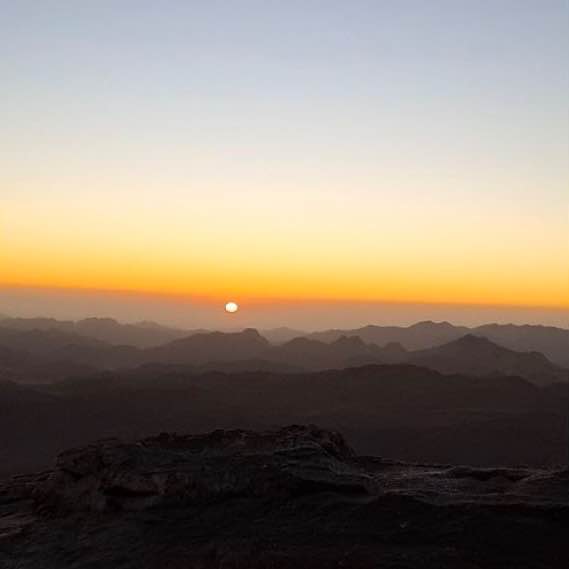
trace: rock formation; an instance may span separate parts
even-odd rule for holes
[[[376,568],[396,569],[517,568],[567,568],[569,561],[566,530],[569,525],[569,471],[408,464],[379,458],[356,456],[341,435],[311,426],[292,426],[270,431],[221,430],[202,435],[163,434],[131,443],[110,439],[61,453],[52,471],[13,478],[0,485],[0,568],[7,569],[287,569]]]

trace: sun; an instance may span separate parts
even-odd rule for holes
[[[239,308],[238,304],[232,301],[225,303],[225,311],[229,313],[233,313],[237,312]]]

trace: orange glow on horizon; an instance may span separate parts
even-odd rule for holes
[[[258,291],[254,294],[246,290],[239,292],[239,288],[234,286],[232,296],[239,299],[239,305],[265,305],[330,304],[362,304],[373,303],[411,305],[470,306],[521,308],[544,308],[564,311],[569,309],[569,302],[566,297],[561,297],[560,302],[537,302],[517,301],[507,295],[502,299],[480,297],[466,298],[457,295],[420,297],[406,296],[367,295],[355,296],[335,294],[322,295],[318,296],[307,294],[292,295],[272,294],[268,291]],[[215,293],[208,291],[175,289],[155,289],[148,287],[133,288],[112,286],[91,286],[68,284],[62,284],[58,282],[0,282],[0,288],[45,290],[64,293],[99,293],[122,296],[136,296],[148,298],[166,299],[183,302],[189,300],[207,305],[215,305],[224,304],[228,295],[225,289]]]
[[[546,225],[537,217],[525,220],[522,225],[490,210],[481,217],[460,218],[444,214],[437,225],[424,215],[407,213],[405,226],[389,212],[362,212],[358,220],[342,219],[341,210],[320,211],[317,225],[307,220],[290,227],[267,213],[218,213],[218,220],[209,206],[201,218],[193,218],[181,208],[169,216],[159,210],[133,209],[125,217],[94,203],[89,211],[79,212],[77,203],[43,202],[14,208],[14,215],[1,220],[0,249],[0,284],[69,289],[128,291],[144,294],[200,298],[217,303],[233,297],[245,302],[296,301],[338,301],[488,305],[538,307],[569,307],[569,274],[566,261],[566,246],[559,236],[562,226]]]

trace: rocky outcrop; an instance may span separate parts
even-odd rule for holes
[[[569,471],[411,464],[374,457],[356,456],[340,434],[310,426],[292,426],[265,432],[232,430],[185,436],[166,433],[131,443],[112,439],[60,453],[53,471],[17,477],[0,484],[0,569],[112,569],[287,569],[374,568],[397,569],[515,568],[519,569],[568,567],[567,529],[569,522]]]
[[[165,433],[133,443],[125,443],[115,439],[102,441],[85,447],[67,451],[59,455],[54,472],[36,491],[34,497],[41,508],[53,510],[94,510],[98,511],[142,509],[172,503],[198,503],[238,496],[280,498],[313,493],[330,492],[345,494],[367,494],[373,489],[372,477],[350,462],[353,451],[339,434],[314,427],[290,426],[279,430],[259,433],[244,430],[216,431],[206,435],[186,436]]]

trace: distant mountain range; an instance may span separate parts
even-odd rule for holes
[[[562,367],[569,368],[569,329],[535,325],[491,324],[475,327],[456,326],[447,322],[424,321],[407,327],[370,325],[354,329],[334,329],[309,333],[285,327],[261,330],[261,334],[272,344],[279,345],[300,337],[330,343],[344,336],[348,337],[357,336],[366,343],[384,347],[389,344],[399,344],[407,350],[420,350],[439,346],[470,334],[488,339],[499,346],[522,352],[540,352],[552,362]],[[0,315],[0,328],[24,331],[45,330],[56,330],[98,340],[113,345],[127,345],[144,349],[158,346],[199,333],[209,332],[203,329],[187,330],[168,327],[151,322],[141,322],[133,324],[120,323],[110,318],[90,318],[77,321],[61,321],[49,318],[11,318]]]
[[[502,375],[521,377],[540,385],[567,380],[567,371],[549,360],[540,352],[520,352],[500,346],[486,338],[467,334],[442,345],[418,350],[409,350],[397,342],[391,342],[381,347],[374,343],[366,343],[360,335],[327,337],[328,342],[318,340],[313,337],[299,337],[275,346],[253,328],[233,333],[211,332],[200,332],[157,346],[143,349],[126,345],[113,345],[90,337],[55,329],[21,331],[0,327],[0,378],[24,382],[48,382],[70,376],[84,375],[98,369],[120,369],[155,363],[191,366],[197,369],[215,369],[227,371],[315,371],[327,369],[339,369],[370,364],[411,364],[432,369],[444,373],[457,373],[482,377]]]
[[[489,324],[472,328],[453,325],[447,322],[438,323],[426,321],[406,327],[370,325],[355,329],[336,329],[308,334],[310,338],[330,343],[342,336],[357,336],[366,342],[383,346],[392,342],[399,343],[408,350],[419,350],[438,346],[458,339],[469,334],[486,338],[499,345],[517,351],[539,351],[558,366],[569,367],[569,330],[549,326],[531,325]]]
[[[128,345],[143,348],[159,345],[189,335],[192,331],[178,329],[167,327],[151,322],[142,322],[134,324],[128,324],[120,323],[111,318],[89,318],[77,321],[62,321],[50,318],[9,318],[0,316],[0,327],[10,329],[22,331],[33,331],[40,330],[45,331],[54,330],[95,339],[111,344],[120,345]]]
[[[568,372],[552,363],[542,354],[538,352],[519,352],[502,347],[485,338],[469,334],[458,339],[438,347],[410,352],[404,361],[444,373],[459,373],[480,376],[487,376],[500,375],[522,377],[537,384],[544,384],[568,380]]]
[[[43,319],[6,319],[0,322],[0,475],[42,465],[59,449],[107,436],[139,437],[162,430],[183,432],[236,427],[256,428],[289,423],[316,423],[344,431],[360,451],[418,461],[550,465],[563,463],[567,446],[566,414],[569,395],[566,369],[535,348],[539,345],[560,356],[560,345],[568,331],[542,327],[485,326],[475,329],[426,322],[405,328],[369,326],[359,329],[288,337],[293,331],[284,328],[269,334],[273,342],[253,328],[231,333],[175,330],[149,324],[125,324],[104,320],[65,323]]]

